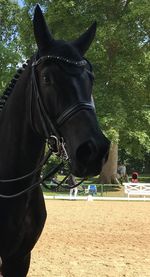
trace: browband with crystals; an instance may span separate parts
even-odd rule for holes
[[[33,66],[39,65],[40,63],[48,60],[57,61],[58,61],[74,65],[78,67],[81,67],[86,65],[87,63],[87,61],[83,59],[84,60],[78,61],[70,60],[69,58],[59,57],[61,56],[47,55],[49,56],[44,56],[40,58],[36,61],[33,62],[32,65]]]

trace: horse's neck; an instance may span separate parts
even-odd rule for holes
[[[29,105],[31,89],[31,71],[28,67],[24,73],[20,77],[14,89],[8,99],[5,107],[0,116],[0,174],[0,178],[14,178],[25,174],[34,169],[41,158],[43,154],[44,150],[44,144],[42,140],[35,134],[31,127],[29,114],[30,112],[30,105]]]

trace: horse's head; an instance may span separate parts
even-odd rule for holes
[[[91,64],[83,57],[92,42],[95,35],[96,27],[96,22],[82,35],[77,40],[70,42],[63,41],[53,39],[49,31],[39,6],[37,6],[35,10],[34,18],[33,22],[34,26],[34,33],[38,48],[38,58],[34,65],[37,84],[40,96],[42,100],[42,104],[54,128],[54,133],[57,134],[64,139],[69,157],[71,161],[72,173],[77,176],[84,176],[97,175],[100,171],[106,159],[109,148],[109,142],[98,127],[94,105],[92,98],[93,73]]]

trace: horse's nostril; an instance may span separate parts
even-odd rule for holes
[[[90,141],[88,141],[84,143],[77,149],[77,155],[76,153],[77,160],[81,163],[86,165],[90,161],[94,158],[92,157],[96,154],[94,154],[96,150],[94,144]]]

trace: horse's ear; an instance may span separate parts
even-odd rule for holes
[[[86,32],[81,35],[78,39],[72,42],[73,45],[78,49],[81,54],[82,55],[86,54],[85,53],[89,48],[95,36],[97,23],[95,22],[97,21],[95,21]]]
[[[36,5],[33,21],[34,33],[37,45],[39,50],[43,50],[50,47],[50,44],[53,39],[51,35],[45,20],[43,14],[39,5]]]

